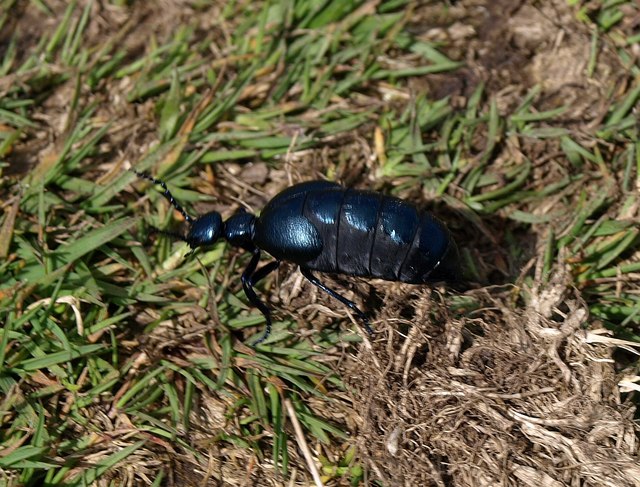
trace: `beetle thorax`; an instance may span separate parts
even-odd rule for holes
[[[224,222],[224,238],[228,241],[231,246],[245,249],[250,251],[254,250],[255,246],[253,242],[254,230],[256,218],[255,216],[245,211],[241,210]]]

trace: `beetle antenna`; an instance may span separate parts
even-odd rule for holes
[[[135,173],[139,177],[148,180],[156,184],[161,186],[164,190],[163,194],[174,208],[180,213],[189,224],[192,224],[194,220],[191,216],[190,217],[178,202],[177,202],[169,190],[165,182],[162,181],[153,177],[147,173],[140,172],[132,168],[131,171]],[[182,240],[185,240],[184,237],[178,237]],[[164,233],[169,234],[160,230],[160,233]]]

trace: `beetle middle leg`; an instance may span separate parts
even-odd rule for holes
[[[252,346],[256,346],[266,340],[269,336],[271,332],[272,326],[271,314],[269,309],[259,298],[256,294],[253,286],[259,281],[278,268],[280,261],[274,261],[265,265],[256,271],[257,266],[260,259],[260,250],[256,249],[249,264],[243,273],[241,279],[245,294],[252,305],[256,307],[262,313],[265,318],[266,324],[265,331],[262,337],[257,340]]]
[[[320,282],[312,273],[310,269],[302,267],[299,268],[304,277],[308,279],[310,282],[347,306],[356,313],[363,323],[363,325],[368,334],[372,336],[374,332],[369,323],[369,321],[365,314],[357,307],[355,303],[347,299]]]

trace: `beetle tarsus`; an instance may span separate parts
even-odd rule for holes
[[[300,267],[300,270],[304,277],[308,279],[313,284],[344,304],[357,314],[362,322],[364,328],[370,336],[374,336],[374,331],[371,327],[368,319],[364,313],[357,307],[355,303],[347,299],[320,282],[312,273],[308,268]]]

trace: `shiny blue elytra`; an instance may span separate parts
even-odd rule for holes
[[[299,266],[302,273],[309,281],[343,303],[356,313],[369,333],[373,333],[366,316],[356,305],[320,282],[311,271],[378,278],[415,284],[422,284],[440,281],[458,281],[460,276],[459,257],[457,247],[445,225],[430,214],[418,211],[415,206],[400,199],[374,192],[348,189],[332,182],[313,181],[297,184],[283,191],[270,200],[258,217],[242,210],[223,222],[219,213],[211,212],[195,219],[189,216],[175,200],[163,182],[147,174],[134,171],[139,176],[162,186],[166,198],[183,215],[190,227],[185,237],[178,236],[193,249],[210,246],[223,237],[232,246],[252,252],[252,259],[242,275],[242,284],[248,300],[262,312],[266,322],[265,334],[254,344],[262,343],[271,332],[271,316],[269,308],[256,296],[254,285],[277,268],[281,261],[293,262]],[[257,270],[262,250],[268,253],[276,259]]]

